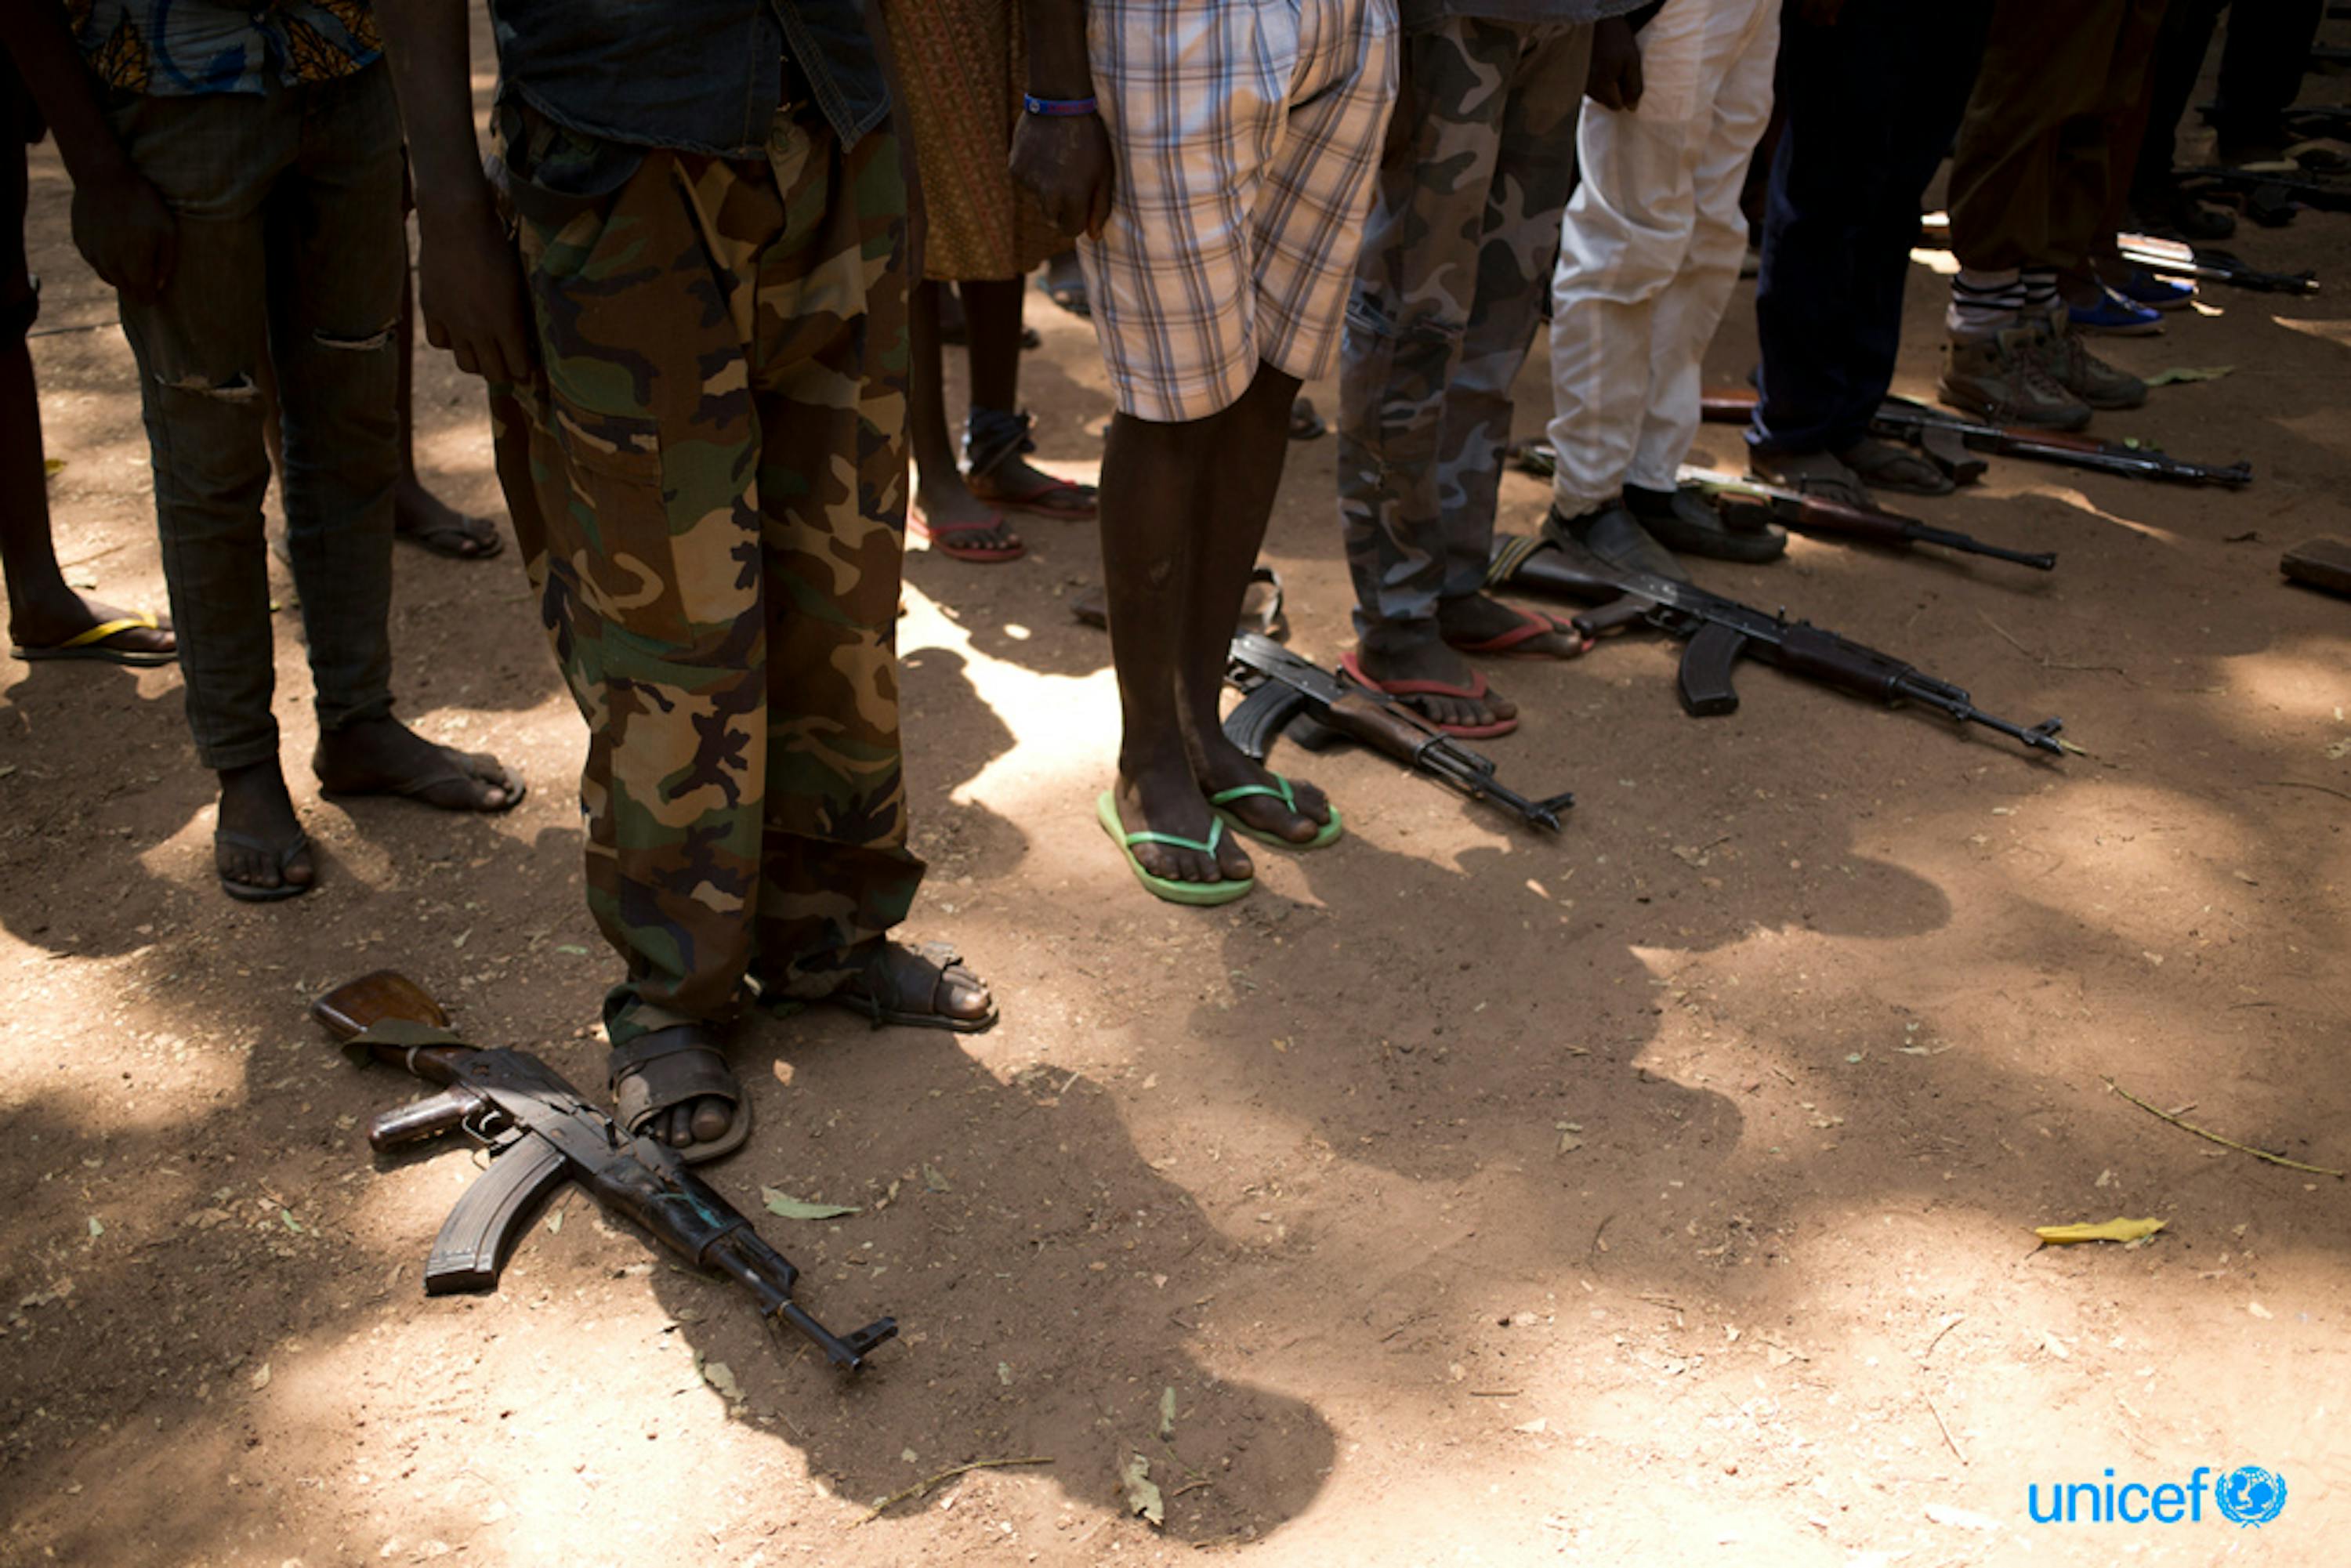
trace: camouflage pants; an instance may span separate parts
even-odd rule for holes
[[[747,972],[772,992],[822,996],[863,962],[908,910],[924,867],[907,848],[894,652],[903,551],[906,351],[904,196],[893,140],[875,132],[845,154],[818,116],[779,114],[765,163],[614,148],[523,113],[501,128],[544,376],[499,403],[507,421],[500,465],[545,625],[591,737],[581,782],[588,901],[627,967],[604,1009],[615,1042],[674,1023],[716,1020],[737,1009]]]
[[[1574,183],[1574,128],[1591,42],[1588,26],[1454,19],[1405,36],[1399,93],[1345,324],[1338,458],[1341,520],[1358,601],[1358,635],[1374,652],[1428,639],[1440,601],[1476,593],[1483,581],[1511,411],[1510,388],[1528,354],[1559,246],[1562,214]]]

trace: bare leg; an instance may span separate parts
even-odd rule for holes
[[[1217,693],[1230,638],[1286,452],[1287,411],[1297,382],[1280,372],[1264,369],[1237,404],[1204,421],[1155,424],[1123,413],[1113,418],[1105,452],[1102,533],[1106,591],[1123,722],[1116,799],[1124,826],[1205,841],[1215,821],[1196,765],[1208,763],[1215,788],[1264,780],[1264,774],[1222,742],[1198,733],[1216,728]],[[1248,876],[1253,868],[1246,853],[1228,838],[1215,856],[1158,844],[1136,845],[1136,857],[1152,874],[1191,883]],[[1276,802],[1270,817],[1287,836],[1311,837],[1311,822],[1300,832]],[[1320,796],[1301,789],[1301,803],[1322,811]]]
[[[459,512],[431,493],[419,477],[414,460],[413,430],[415,314],[413,287],[403,287],[397,331],[400,473],[394,492],[394,531],[440,553],[462,559],[483,559],[498,553],[504,544],[494,521]]]
[[[909,447],[916,473],[915,507],[933,533],[954,532],[957,542],[981,548],[1010,548],[1020,542],[994,507],[975,497],[964,481],[945,410],[943,358],[938,335],[939,309],[946,285],[924,280],[910,291],[910,378],[908,413]],[[1016,317],[1014,355],[1018,354]]]
[[[1010,413],[1019,409],[1019,357],[1022,352],[1024,279],[962,283],[958,286],[967,323],[972,408]],[[1081,519],[1095,516],[1097,499],[1092,487],[1061,484],[1031,465],[1016,451],[985,473],[968,474],[965,482],[970,494],[982,501],[1007,504],[1018,497],[1037,497],[1034,511]]]
[[[0,575],[5,575],[10,637],[25,648],[56,647],[101,623],[126,618],[124,611],[84,599],[66,583],[55,555],[47,501],[44,444],[32,361],[21,337],[0,347]],[[140,653],[170,653],[176,645],[171,631],[132,627],[108,639],[103,645]]]
[[[1195,530],[1177,686],[1187,755],[1199,790],[1207,794],[1241,785],[1271,783],[1271,775],[1227,739],[1219,723],[1219,700],[1231,638],[1267,526],[1287,455],[1290,406],[1301,384],[1295,378],[1262,363],[1249,391],[1223,415],[1215,460],[1208,465]],[[1331,815],[1326,799],[1315,787],[1293,779],[1299,811],[1287,810],[1274,797],[1247,797],[1229,808],[1251,825],[1297,842],[1311,840]]]

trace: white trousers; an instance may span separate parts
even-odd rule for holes
[[[1668,0],[1640,35],[1645,90],[1634,112],[1611,111],[1586,99],[1579,132],[1580,184],[1566,212],[1553,287],[1552,340],[1554,416],[1548,434],[1556,456],[1556,500],[1570,517],[1615,499],[1624,485],[1669,492],[1700,422],[1700,362],[1733,291],[1749,235],[1738,202],[1750,157],[1769,120],[1780,26],[1781,0]]]

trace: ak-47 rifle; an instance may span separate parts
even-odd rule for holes
[[[1725,500],[1754,506],[1790,530],[1810,536],[1857,540],[1893,548],[1924,542],[2050,571],[2057,561],[2053,553],[2016,551],[1985,543],[1963,532],[1940,528],[1909,517],[1876,508],[1853,507],[1823,496],[1807,494],[1766,482],[1685,465],[1677,471],[1677,484],[1702,491],[1719,504]],[[1547,442],[1537,438],[1512,448],[1511,459],[1522,470],[1548,479],[1554,471],[1555,457]],[[1708,413],[1710,418],[1722,417],[1713,413],[1709,395]]]
[[[2247,214],[2266,226],[2281,226],[2290,222],[2297,206],[2329,212],[2351,212],[2351,183],[2316,178],[2281,168],[2201,166],[2177,170],[2176,177],[2191,194],[2203,190],[2229,192],[2241,196]]]
[[[2307,270],[2294,275],[2253,269],[2231,251],[2195,246],[2146,235],[2118,234],[2118,253],[2124,261],[2159,276],[2224,284],[2254,292],[2307,295],[2320,291],[2320,283],[2314,272]]]
[[[2252,482],[2251,464],[2241,461],[2226,466],[2196,463],[2154,449],[2061,433],[2003,426],[1970,420],[1905,398],[1888,397],[1870,421],[1870,432],[1882,439],[1917,444],[1941,463],[1950,444],[2125,476],[2190,484],[2241,487]],[[1702,396],[1702,416],[1710,423],[1747,423],[1752,416],[1758,394],[1750,388],[1711,391]]]
[[[449,1030],[447,1017],[427,993],[398,973],[379,971],[340,987],[312,1003],[312,1016],[358,1056],[400,1067],[443,1088],[440,1092],[373,1119],[368,1141],[379,1154],[457,1128],[488,1147],[492,1163],[447,1215],[426,1264],[427,1294],[493,1290],[522,1226],[540,1201],[567,1181],[577,1181],[607,1211],[632,1221],[692,1266],[720,1270],[750,1290],[767,1322],[789,1325],[815,1343],[841,1370],[858,1371],[872,1350],[897,1334],[895,1320],[885,1316],[843,1337],[831,1332],[793,1300],[797,1269],[758,1236],[749,1220],[688,1168],[672,1147],[653,1138],[632,1136],[538,1058],[508,1049],[475,1049]]]
[[[1405,705],[1384,695],[1345,681],[1262,635],[1244,632],[1232,640],[1228,680],[1246,695],[1224,724],[1226,735],[1249,758],[1262,762],[1273,742],[1294,720],[1300,723],[1301,743],[1318,750],[1335,735],[1363,743],[1475,799],[1491,800],[1531,825],[1557,832],[1562,826],[1558,813],[1573,806],[1572,793],[1532,801],[1499,782],[1494,762],[1442,732]]]
[[[1938,710],[1956,721],[1981,725],[2038,750],[2062,755],[2060,719],[2053,717],[2028,728],[1980,711],[1964,689],[1926,674],[1914,666],[1804,622],[1794,622],[1676,580],[1603,561],[1578,545],[1548,536],[1497,536],[1488,580],[1490,586],[1510,585],[1549,592],[1602,607],[1575,618],[1576,626],[1593,636],[1641,621],[1687,643],[1677,675],[1678,696],[1687,712],[1700,716],[1731,713],[1740,706],[1732,674],[1738,659],[1750,653],[1791,673],[1889,706],[1914,704]]]
[[[2022,552],[1986,543],[1966,533],[1938,528],[1907,517],[1870,507],[1853,507],[1828,497],[1715,471],[1685,465],[1677,472],[1677,482],[1718,497],[1760,504],[1775,521],[1798,533],[1896,547],[1925,543],[2046,570],[2053,570],[2057,558],[2051,552]]]

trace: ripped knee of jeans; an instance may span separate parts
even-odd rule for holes
[[[243,404],[258,401],[260,389],[254,376],[248,371],[238,371],[229,375],[214,377],[199,372],[175,376],[159,374],[156,379],[159,385],[166,390],[233,404]]]
[[[357,335],[333,333],[322,329],[314,331],[313,338],[318,346],[333,350],[353,352],[371,352],[381,350],[391,345],[399,324],[396,319],[374,331]]]

